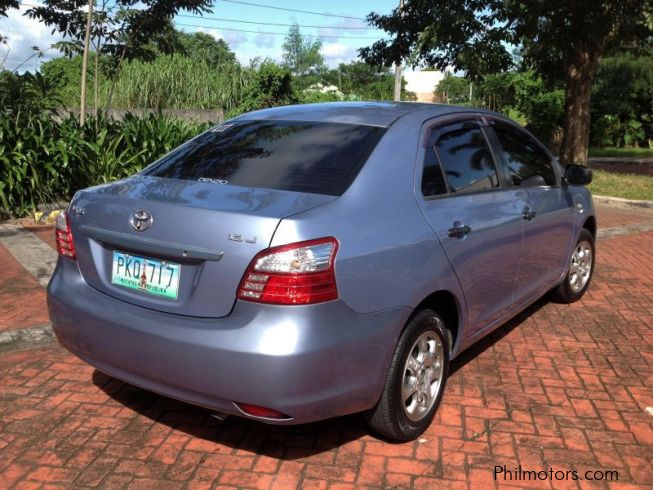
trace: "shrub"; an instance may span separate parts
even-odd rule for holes
[[[212,66],[201,60],[176,54],[174,55],[163,55],[150,62],[134,61],[125,64],[118,76],[113,91],[112,106],[123,108],[162,108],[205,109],[222,108],[227,112],[237,106],[246,83],[246,74],[238,64],[227,62],[218,67]],[[105,105],[112,84],[108,83],[102,87],[102,101]]]
[[[129,176],[209,126],[153,115],[141,118],[129,116],[122,121],[101,118],[96,127],[92,118],[84,128],[80,127],[76,118],[71,117],[58,121],[47,115],[31,115],[29,124],[20,123],[21,116],[13,116],[5,112],[0,114],[0,216],[25,216],[39,204],[68,199],[79,189],[99,183],[107,182]]]
[[[297,99],[292,86],[292,75],[288,69],[279,66],[269,61],[265,61],[258,66],[255,65],[248,68],[248,80],[243,90],[242,98],[238,106],[229,112],[228,116],[232,117],[245,112],[255,110],[296,103]]]

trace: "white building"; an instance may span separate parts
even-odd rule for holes
[[[439,71],[405,71],[402,76],[406,81],[406,90],[413,92],[417,95],[417,100],[420,102],[434,102],[434,91],[439,82],[444,78],[444,73]]]

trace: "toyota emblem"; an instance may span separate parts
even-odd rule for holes
[[[148,229],[152,225],[153,221],[153,216],[147,211],[141,210],[135,212],[130,219],[130,224],[133,229],[137,231],[144,231]]]

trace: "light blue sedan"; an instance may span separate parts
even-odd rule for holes
[[[219,416],[234,415],[276,424],[297,424],[364,411],[373,429],[385,437],[401,441],[415,438],[428,427],[443,396],[450,360],[550,291],[562,302],[579,300],[589,287],[594,265],[596,224],[591,195],[583,186],[591,181],[590,169],[571,165],[564,167],[532,135],[505,117],[488,111],[444,105],[403,103],[337,103],[282,107],[244,114],[200,134],[130,178],[80,191],[57,221],[58,264],[48,288],[48,304],[54,331],[63,346],[102,371],[134,385],[214,410]]]

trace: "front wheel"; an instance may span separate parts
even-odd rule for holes
[[[559,302],[566,303],[572,303],[579,300],[584,294],[588,288],[592,278],[595,262],[595,240],[591,233],[586,229],[582,229],[570,260],[567,273],[563,281],[553,292],[553,298]]]
[[[445,325],[439,315],[432,310],[424,309],[412,318],[400,338],[395,351],[382,396],[376,407],[368,414],[367,419],[370,426],[379,434],[390,439],[401,441],[411,440],[422,434],[431,423],[442,398],[448,373],[450,349]]]

